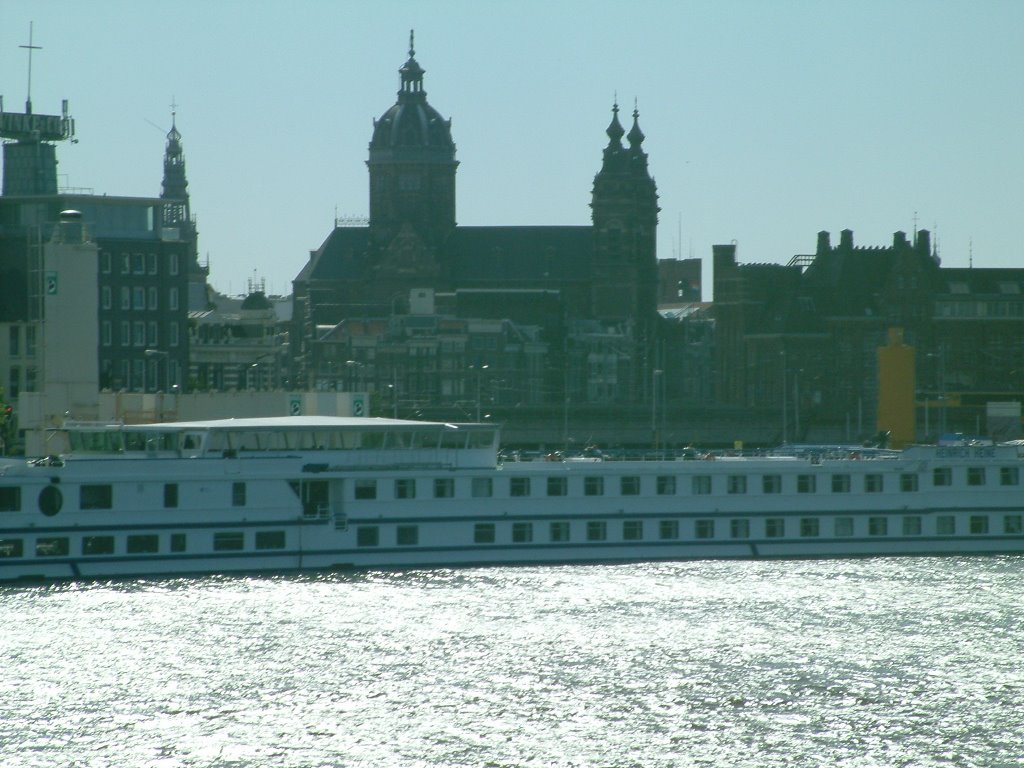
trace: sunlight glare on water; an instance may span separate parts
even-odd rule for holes
[[[1007,557],[655,564],[612,566],[478,569],[309,576],[151,580],[1,588],[0,765],[11,767],[369,766],[852,766],[1024,766],[1024,625],[1021,602],[1024,558]]]

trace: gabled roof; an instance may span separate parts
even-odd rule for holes
[[[589,226],[468,226],[457,228],[448,242],[445,255],[449,259],[458,283],[478,282],[573,280],[586,279],[590,272],[590,262],[593,251],[593,228]]]

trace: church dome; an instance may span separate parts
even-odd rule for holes
[[[454,150],[454,143],[451,136],[451,122],[443,118],[440,113],[427,102],[423,84],[424,70],[415,59],[412,33],[410,33],[410,43],[409,58],[400,69],[401,85],[396,103],[374,122],[374,130],[370,145],[371,150],[381,150],[415,148]]]

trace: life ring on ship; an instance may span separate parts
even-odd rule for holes
[[[51,517],[56,515],[61,510],[63,501],[62,494],[59,488],[54,485],[47,485],[40,493],[38,499],[38,505],[41,512],[46,516]]]

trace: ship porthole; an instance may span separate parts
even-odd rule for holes
[[[54,516],[61,510],[63,501],[61,492],[59,488],[53,485],[49,485],[40,492],[38,500],[39,509],[46,516]]]

